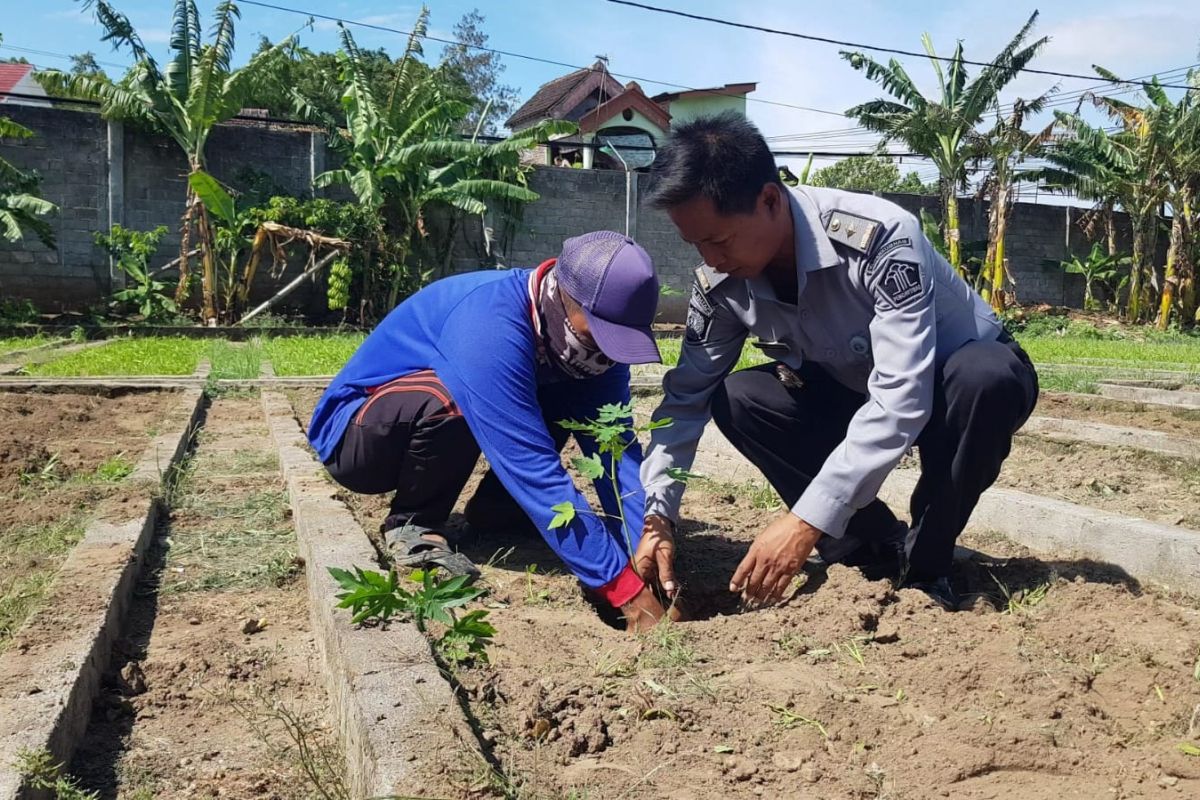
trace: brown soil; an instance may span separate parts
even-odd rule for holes
[[[1194,606],[1143,592],[1118,572],[1089,563],[1039,560],[995,538],[979,545],[990,554],[962,567],[963,587],[996,596],[976,598],[976,613],[946,614],[913,590],[894,591],[887,582],[868,583],[858,572],[838,566],[812,581],[785,607],[737,614],[733,598],[722,588],[749,540],[769,517],[734,500],[689,492],[684,514],[692,520],[681,543],[680,567],[688,583],[685,605],[705,616],[717,609],[732,613],[674,626],[639,639],[601,624],[566,576],[525,573],[526,564],[552,565],[553,557],[541,546],[522,547],[486,574],[498,634],[490,665],[460,675],[473,711],[510,781],[532,797],[645,798],[797,797],[802,798],[1065,798],[1193,796],[1200,792],[1200,762],[1175,749],[1187,737],[1200,692],[1193,673],[1200,645],[1200,615]],[[1026,611],[998,614],[999,591],[992,575],[1014,592],[1049,583],[1044,601]]]
[[[1085,397],[1074,395],[1044,394],[1040,397],[1035,415],[1084,421],[1164,432],[1183,438],[1200,437],[1200,411],[1188,409],[1173,409],[1160,406],[1094,397]]]
[[[1200,684],[1194,676],[1200,656],[1200,616],[1196,602],[1154,594],[1116,568],[1085,561],[1038,558],[997,536],[974,535],[962,540],[982,552],[960,566],[957,587],[973,597],[973,613],[947,614],[916,592],[868,580],[841,566],[813,576],[783,608],[744,611],[724,588],[749,542],[774,513],[754,507],[745,493],[712,485],[692,487],[685,497],[678,566],[685,585],[682,605],[693,620],[637,638],[604,623],[538,536],[524,534],[460,541],[464,551],[484,568],[491,619],[498,631],[490,663],[457,674],[496,771],[489,783],[459,755],[443,755],[444,785],[430,787],[439,797],[502,795],[538,798],[713,800],[726,797],[859,798],[1024,798],[1031,800],[1200,796],[1200,760],[1177,749],[1184,742],[1200,746]],[[1044,486],[1071,466],[1152,481],[1103,450],[1096,459],[1044,451],[1038,443],[1019,446],[1008,468]],[[347,498],[367,530],[379,524],[388,498]],[[1033,598],[1005,613],[1004,593]],[[312,407],[298,394],[295,405],[302,419]]]
[[[106,464],[132,469],[177,402],[175,394],[158,392],[130,393],[105,396],[96,394],[0,392],[0,651],[6,647],[12,634],[39,604],[59,564],[82,535],[89,518],[128,518],[127,507],[144,500],[144,492],[131,492],[119,473],[99,474],[96,469]]]
[[[1074,442],[1057,442],[1030,436],[1015,439],[1011,454],[1004,465],[997,485],[1163,523],[1200,530],[1200,463],[1191,460],[1148,453],[1127,448],[1102,447]]]
[[[107,396],[97,394],[0,392],[0,493],[10,497],[25,487],[42,488],[89,474],[105,461],[118,457],[135,464],[172,409],[175,395],[161,392],[131,393]],[[0,526],[43,518],[36,507],[44,504],[24,502],[0,507]],[[52,512],[61,512],[61,503],[50,503]]]
[[[280,708],[302,720],[301,729],[331,758],[323,779],[336,785],[343,755],[331,746],[322,711],[327,704],[316,647],[309,625],[302,565],[294,559],[294,538],[273,448],[256,395],[225,395],[214,400],[191,463],[156,542],[154,567],[137,592],[126,641],[112,664],[85,739],[71,767],[84,786],[106,798],[306,798],[316,796],[279,718]]]

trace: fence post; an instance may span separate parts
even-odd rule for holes
[[[309,188],[311,196],[315,198],[321,196],[321,192],[315,185],[316,177],[326,171],[326,149],[324,135],[316,130],[309,133],[309,160],[310,182]]]
[[[107,182],[108,186],[107,205],[107,227],[105,234],[109,233],[114,225],[124,225],[124,136],[123,123],[118,120],[108,120],[107,125]],[[109,255],[109,292],[112,293],[125,288],[126,276],[121,270],[117,269],[114,258]]]

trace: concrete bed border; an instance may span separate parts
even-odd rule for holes
[[[1200,444],[1191,440],[1159,431],[1052,417],[1034,416],[1028,419],[1019,433],[1063,441],[1076,441],[1106,446],[1125,447],[1177,457],[1200,459]]]
[[[323,663],[331,713],[346,753],[348,786],[352,797],[419,796],[427,789],[421,779],[428,769],[447,762],[455,752],[469,747],[479,760],[478,743],[453,692],[434,659],[428,641],[412,624],[391,622],[385,630],[351,625],[349,611],[334,609],[339,588],[328,572],[328,567],[378,568],[378,556],[371,542],[348,508],[335,497],[336,489],[308,447],[289,400],[279,392],[263,391],[260,400],[277,450],[290,501],[299,552],[305,560],[311,622]]]
[[[1127,384],[1104,382],[1099,382],[1097,386],[1100,396],[1107,398],[1186,409],[1200,409],[1200,391],[1185,391]]]
[[[1190,594],[1200,594],[1200,532],[1114,513],[1057,499],[994,486],[982,496],[971,518],[970,528],[996,531],[1034,551],[1070,556],[1080,556],[1118,566],[1135,579]],[[900,470],[892,473],[882,487],[879,497],[895,507],[906,509],[917,480],[917,470]]]
[[[159,489],[182,458],[205,410],[204,395],[198,388],[180,390],[166,431],[153,439],[126,480],[131,489],[144,494],[137,517],[118,523],[90,522],[81,541],[71,550],[56,576],[45,605],[24,624],[0,662],[0,800],[21,800],[30,794],[12,760],[21,749],[47,749],[57,761],[67,762],[87,727],[103,674],[109,665],[113,645],[122,632],[122,624],[154,534],[160,504]],[[65,628],[61,619],[51,620],[54,608],[68,604],[83,611]],[[40,631],[42,642],[33,646],[23,645],[23,640]]]
[[[1070,556],[1080,556],[1116,565],[1138,580],[1193,594],[1200,594],[1200,531],[1144,520],[1052,498],[994,486],[981,497],[968,525],[971,529],[995,531],[1034,551]],[[694,467],[698,473],[717,476],[726,481],[762,480],[761,473],[726,441],[711,422],[706,428]],[[894,470],[880,490],[879,497],[905,516],[918,475],[918,470]]]

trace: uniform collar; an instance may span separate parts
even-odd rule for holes
[[[794,243],[797,268],[800,273],[809,272],[836,266],[841,263],[841,258],[826,233],[820,210],[814,200],[801,188],[790,188],[787,193],[790,201],[794,230]]]
[[[794,245],[797,274],[797,295],[802,295],[807,283],[807,273],[842,264],[841,258],[826,234],[818,206],[808,195],[798,189],[787,190],[794,231]],[[761,275],[748,282],[751,294],[759,300],[781,303],[767,279]]]

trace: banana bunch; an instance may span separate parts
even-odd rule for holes
[[[343,310],[347,307],[350,297],[350,286],[352,278],[352,269],[347,259],[338,259],[332,263],[329,273],[327,291],[327,302],[329,310]]]

